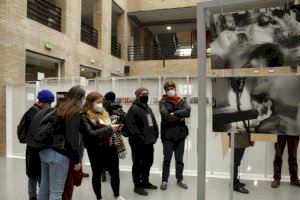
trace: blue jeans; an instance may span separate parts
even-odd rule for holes
[[[69,158],[59,153],[58,153],[52,149],[45,149],[40,152],[41,164],[41,185],[39,190],[38,199],[41,200],[61,200],[68,172],[69,164]]]

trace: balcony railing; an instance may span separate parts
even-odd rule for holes
[[[96,48],[98,48],[98,30],[94,29],[94,28],[87,25],[83,23],[81,25],[81,41],[92,46]]]
[[[121,58],[121,44],[119,44],[116,40],[112,39],[111,44],[111,55],[112,55],[116,57]]]
[[[58,7],[44,0],[28,0],[27,7],[27,17],[47,26],[52,28],[58,31],[61,31],[61,8]]]
[[[151,45],[147,45],[129,46],[128,49],[128,60],[130,61],[145,60],[154,60],[175,59],[182,59],[193,58],[197,58],[197,45],[188,43],[189,44],[179,44],[176,46],[171,45],[169,46]]]

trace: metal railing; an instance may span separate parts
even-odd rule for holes
[[[121,44],[119,44],[116,40],[112,39],[111,42],[111,55],[115,56],[116,57],[121,58]]]
[[[92,46],[96,48],[98,48],[98,30],[94,29],[94,28],[83,23],[81,25],[81,41]]]
[[[40,23],[54,29],[58,31],[61,31],[61,13],[62,15],[61,8],[60,8],[44,0],[28,0],[27,3],[27,17]]]
[[[128,49],[128,60],[130,61],[145,60],[154,60],[175,59],[182,59],[193,58],[197,58],[197,45],[195,44],[187,43],[185,44],[179,44],[175,46],[173,45],[168,46],[164,45],[165,46],[155,45],[145,45],[129,46]]]

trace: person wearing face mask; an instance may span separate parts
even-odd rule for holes
[[[107,168],[111,177],[111,185],[115,199],[124,200],[124,199],[119,193],[120,188],[119,165],[119,158],[123,158],[124,153],[125,149],[124,143],[120,134],[117,134],[117,131],[122,129],[122,124],[112,125],[109,114],[104,108],[102,103],[104,98],[100,93],[96,92],[92,92],[86,97],[86,101],[85,105],[81,114],[81,120],[80,131],[83,135],[84,143],[87,149],[88,154],[91,165],[93,175],[92,176],[92,183],[93,189],[97,199],[102,199],[101,190],[101,173],[103,168]]]
[[[134,192],[138,194],[143,196],[147,196],[149,194],[143,189],[157,189],[157,187],[150,183],[149,180],[150,169],[153,163],[154,151],[153,145],[156,143],[158,136],[158,126],[154,115],[151,108],[147,105],[148,101],[149,92],[147,88],[142,87],[135,90],[136,100],[132,104],[126,116],[126,127],[128,131],[129,143],[131,147],[133,164],[132,169],[132,173],[134,185]]]
[[[163,145],[163,153],[164,155],[163,168],[161,190],[166,190],[167,188],[170,169],[170,165],[173,153],[175,153],[176,167],[176,177],[178,186],[185,189],[189,189],[187,185],[183,180],[183,172],[184,166],[183,159],[185,144],[185,140],[188,134],[188,127],[187,127],[184,119],[190,117],[191,108],[184,99],[177,96],[175,83],[171,81],[167,81],[164,85],[164,89],[166,93],[159,102],[159,107],[162,119],[161,124],[161,138]]]
[[[41,162],[39,154],[40,150],[35,148],[28,145],[26,145],[26,173],[28,177],[28,189],[29,199],[32,200],[36,200],[37,198],[37,185],[40,184],[41,172]],[[53,93],[51,91],[47,90],[41,90],[38,94],[37,99],[38,97],[38,102],[33,105],[24,115],[20,123],[24,122],[25,138],[23,139],[28,140],[29,140],[28,135],[27,133],[33,117],[42,109],[48,106],[50,107],[55,98]],[[19,142],[24,143],[24,140]]]

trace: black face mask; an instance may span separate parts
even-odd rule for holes
[[[148,100],[148,96],[140,96],[139,99],[140,102],[144,104],[147,104]]]

